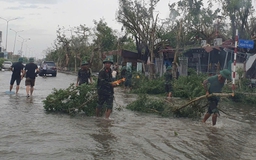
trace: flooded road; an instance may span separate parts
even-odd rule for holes
[[[72,117],[68,115],[60,114],[47,114],[44,110],[42,101],[48,94],[52,92],[52,88],[66,88],[77,80],[75,76],[58,73],[57,77],[37,78],[33,97],[27,99],[23,80],[22,79],[20,90],[18,95],[9,95],[4,92],[9,90],[9,83],[12,72],[0,72],[0,95],[1,99],[0,112],[0,126],[1,130],[0,139],[0,159],[5,160],[111,160],[196,160],[252,160],[256,159],[256,114],[255,107],[244,106],[238,107],[229,106],[225,108],[221,103],[221,107],[232,116],[228,116],[222,113],[217,122],[215,127],[211,127],[211,120],[209,119],[206,124],[202,124],[200,120],[194,120],[183,118],[164,118],[153,115],[143,114],[124,109],[118,110],[114,110],[111,116],[112,120],[108,121],[102,118],[88,117],[82,114]],[[120,107],[124,108],[130,101],[134,99],[134,96],[125,94],[121,88],[116,88],[114,108]]]

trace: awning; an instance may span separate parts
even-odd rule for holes
[[[256,59],[256,54],[252,55],[254,56],[250,56],[246,62],[246,71],[248,71],[252,66],[252,65]]]

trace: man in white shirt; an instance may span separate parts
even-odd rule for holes
[[[45,63],[43,65],[43,77],[46,77],[46,74],[48,65]]]

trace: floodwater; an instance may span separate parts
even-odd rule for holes
[[[26,98],[24,80],[22,80],[19,94],[8,95],[4,91],[8,91],[11,71],[0,72],[0,95],[1,99],[0,112],[0,159],[3,160],[121,160],[209,160],[252,160],[256,159],[256,116],[255,107],[246,106],[236,107],[229,106],[227,107],[221,105],[222,109],[229,113],[231,116],[223,114],[218,118],[217,125],[212,127],[210,118],[205,125],[199,120],[193,120],[186,118],[164,118],[153,115],[143,114],[127,110],[123,107],[134,99],[134,96],[124,93],[121,88],[115,88],[115,99],[114,108],[124,108],[120,110],[114,109],[110,121],[103,118],[87,117],[82,114],[73,117],[63,114],[47,114],[44,110],[42,101],[48,94],[52,92],[52,88],[65,88],[76,81],[75,76],[58,73],[57,77],[37,78],[34,94],[32,98]]]

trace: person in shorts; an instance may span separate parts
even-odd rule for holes
[[[166,68],[166,72],[164,73],[165,83],[165,90],[167,94],[167,99],[171,99],[172,95],[172,68],[173,67],[169,66]]]
[[[10,92],[12,91],[15,80],[16,82],[16,94],[17,94],[19,90],[19,86],[22,79],[22,74],[24,67],[23,63],[22,65],[23,61],[23,59],[21,56],[18,60],[18,62],[14,63],[11,67],[12,74],[10,82]]]
[[[112,83],[112,72],[111,68],[110,68],[113,63],[113,61],[112,59],[107,57],[103,62],[104,66],[99,72],[98,77],[97,86],[98,96],[98,100],[96,110],[96,116],[99,117],[100,115],[100,113],[104,105],[106,106],[105,117],[107,119],[109,119],[111,112],[112,114],[114,95],[114,87],[117,85]]]
[[[223,87],[226,80],[227,79],[231,79],[231,74],[229,70],[225,69],[221,71],[220,70],[220,74],[212,76],[205,80],[204,79],[203,85],[206,91],[206,95],[208,95],[214,93],[221,93]],[[214,96],[210,96],[212,97],[208,97],[208,101],[209,105],[208,106],[208,110],[203,119],[204,124],[208,118],[212,115],[212,125],[216,125],[217,119],[217,114],[219,114],[219,112],[217,107],[220,97]]]
[[[39,72],[38,66],[34,63],[34,58],[29,58],[29,62],[30,63],[26,64],[24,71],[23,69],[23,78],[25,75],[26,79],[25,82],[27,97],[28,97],[32,96],[34,88],[35,82],[36,77]]]
[[[132,72],[131,67],[126,67],[125,78],[124,87],[125,85],[125,90],[130,91],[132,87]]]

